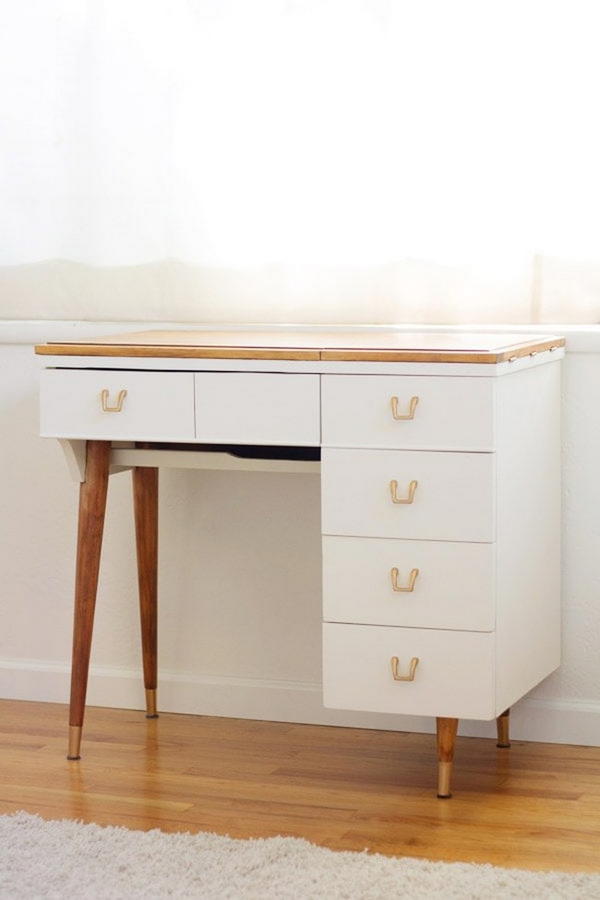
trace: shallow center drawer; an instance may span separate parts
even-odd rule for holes
[[[192,441],[194,437],[194,386],[192,373],[65,369],[49,369],[42,372],[40,402],[42,436],[87,439]]]
[[[495,527],[494,478],[494,453],[480,453],[384,450],[349,450],[324,448],[322,452],[322,530],[324,534],[454,541],[489,542],[494,540]]]
[[[323,627],[323,697],[325,707],[332,708],[402,714],[480,719],[491,719],[495,716],[494,633],[477,633],[473,632],[325,623]],[[412,659],[417,659],[413,680],[394,680],[391,661],[397,657],[397,674],[400,678],[410,676]]]
[[[495,623],[495,544],[442,541],[427,541],[323,536],[323,617],[324,621],[478,631],[492,631]]]
[[[217,373],[204,372],[195,374],[196,437],[198,441],[217,443],[294,445],[320,445],[320,399],[319,376],[311,374]]]
[[[322,418],[323,442],[324,446],[489,451],[494,448],[494,403],[495,379],[486,377],[365,375],[323,375],[322,380]]]

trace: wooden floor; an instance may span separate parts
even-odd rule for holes
[[[505,866],[574,871],[600,871],[600,748],[514,742],[511,750],[498,750],[492,740],[458,738],[453,800],[436,800],[434,737],[425,735],[166,714],[148,721],[141,712],[94,708],[88,710],[81,762],[66,762],[66,706],[0,700],[0,814],[24,809],[49,818],[65,817],[142,829],[157,827],[167,831],[213,831],[238,837],[284,835],[301,836],[328,847],[445,860],[485,861]]]

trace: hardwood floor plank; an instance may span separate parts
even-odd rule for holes
[[[160,828],[166,831],[215,831],[237,837],[296,835],[328,847],[443,860],[462,860],[536,869],[563,869],[567,871],[600,871],[600,748],[513,742],[512,750],[497,751],[494,740],[458,738],[452,801],[439,801],[435,796],[436,757],[435,736],[284,723],[164,714],[157,720],[146,720],[142,711],[91,708],[88,713],[82,761],[65,761],[66,705],[0,701],[0,813],[24,809],[49,818],[73,818],[140,829]]]

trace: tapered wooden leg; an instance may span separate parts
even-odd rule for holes
[[[497,748],[509,748],[511,745],[509,735],[510,709],[506,709],[501,715],[497,717]]]
[[[92,636],[108,485],[110,442],[102,441],[87,441],[86,481],[81,484],[80,491],[75,588],[75,599],[71,683],[68,759],[79,760],[82,729],[84,717]]]
[[[158,469],[149,467],[135,467],[133,471],[133,485],[137,556],[143,663],[147,718],[157,718],[156,694],[157,688],[157,587],[158,545]]]
[[[438,774],[438,789],[437,794],[438,798],[448,798],[452,797],[450,788],[456,736],[457,732],[458,722],[458,718],[448,718],[438,717],[436,721],[437,725]]]

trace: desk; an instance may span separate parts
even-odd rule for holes
[[[565,339],[550,336],[379,332],[179,332],[129,334],[75,343],[45,344],[35,348],[46,360],[41,386],[41,434],[60,439],[81,485],[80,494],[68,759],[79,759],[108,481],[111,472],[132,469],[144,672],[148,716],[157,716],[157,606],[158,468],[166,466],[296,472],[321,473],[323,574],[323,702],[330,708],[437,717],[438,797],[448,798],[458,719],[498,719],[498,746],[508,746],[509,707],[560,665],[560,363]]]

